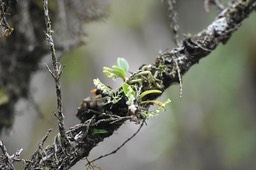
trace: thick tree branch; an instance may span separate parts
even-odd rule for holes
[[[157,89],[163,92],[172,84],[179,82],[178,72],[183,75],[195,64],[208,55],[221,43],[225,44],[231,36],[241,24],[256,7],[256,0],[238,0],[220,13],[217,17],[207,28],[195,35],[186,37],[178,47],[170,51],[166,51],[160,54],[152,65],[144,65],[127,80],[130,85],[139,86],[141,92],[152,89]],[[90,152],[97,144],[113,134],[126,120],[132,120],[136,117],[138,123],[142,118],[138,109],[138,112],[131,113],[128,109],[126,102],[127,99],[124,94],[120,92],[122,98],[116,103],[106,103],[106,99],[113,99],[114,97],[104,93],[101,93],[97,96],[85,99],[78,109],[77,116],[81,121],[82,123],[75,126],[66,131],[66,135],[70,143],[70,147],[69,152],[64,152],[61,145],[60,135],[55,136],[54,144],[43,149],[43,152],[36,152],[27,164],[25,169],[40,169],[44,168],[55,169],[68,169],[82,159],[88,156]],[[153,95],[147,95],[145,100],[153,100],[160,96],[155,94]],[[147,76],[140,73],[150,72],[150,74],[154,76],[154,80],[149,80]],[[95,133],[95,131],[100,129],[104,129],[106,133]],[[142,81],[136,81],[139,79]],[[149,81],[143,81],[145,79]]]

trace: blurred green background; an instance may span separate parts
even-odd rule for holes
[[[96,162],[104,170],[129,170],[142,169],[153,170],[157,169],[166,170],[233,170],[256,169],[256,128],[255,124],[256,118],[256,75],[256,40],[255,23],[256,15],[252,14],[225,45],[220,45],[214,52],[194,66],[183,78],[183,97],[179,99],[179,86],[171,86],[159,100],[163,101],[170,97],[172,101],[166,112],[163,112],[158,116],[148,121],[148,125],[130,142],[117,153],[113,155]],[[110,8],[110,16],[99,22],[84,24],[87,35],[85,39],[86,45],[73,50],[62,57],[61,61],[65,66],[62,81],[64,104],[65,120],[67,128],[79,122],[74,115],[82,99],[90,95],[90,90],[94,88],[92,82],[93,78],[99,78],[104,82],[115,88],[120,87],[120,81],[109,80],[103,76],[102,67],[114,65],[117,57],[125,57],[130,65],[130,71],[136,71],[140,65],[153,62],[160,50],[171,49],[175,47],[169,27],[167,9],[160,1],[151,0],[129,1],[112,0]],[[35,114],[37,110],[26,101],[20,101],[16,108],[18,113],[12,133],[7,133],[2,137],[7,144],[10,152],[15,152],[17,148],[24,148],[23,156],[27,157],[34,152],[41,138],[50,127],[54,129],[47,144],[53,143],[53,136],[57,133],[55,117],[52,115],[55,110],[55,92],[53,80],[48,72],[43,70],[35,74],[31,84],[31,92],[42,116]],[[178,1],[177,7],[179,15],[180,33],[180,38],[182,41],[183,33],[196,33],[205,28],[214,18],[216,11],[213,7],[210,13],[205,13],[202,1],[193,0],[189,1]],[[111,137],[107,139],[91,152],[90,159],[112,151],[137,130],[138,125],[128,122]],[[72,169],[85,169],[86,160],[82,160]]]

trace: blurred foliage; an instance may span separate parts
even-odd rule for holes
[[[118,25],[116,26],[121,26],[133,28],[139,27],[143,23],[148,12],[154,3],[154,1],[148,0],[132,1],[126,2],[128,1],[122,1],[114,0],[112,7],[112,11],[111,12],[116,14],[118,15],[113,15],[113,21]],[[133,12],[132,17],[131,16],[131,11]]]
[[[8,94],[5,93],[7,92],[3,91],[5,90],[0,88],[0,106],[5,104],[9,101],[9,97]]]
[[[84,47],[84,46],[77,48],[68,53],[67,53],[63,56],[61,61],[65,66],[65,73],[62,78],[66,81],[73,82],[81,81],[82,80],[86,77],[87,77],[87,70],[91,69],[91,65],[90,60],[88,57],[88,54]]]

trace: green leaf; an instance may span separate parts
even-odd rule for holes
[[[124,70],[119,67],[114,65],[113,67],[112,65],[112,68],[107,67],[103,67],[103,72],[108,78],[115,79],[119,77],[123,79],[125,82],[126,72]]]
[[[129,90],[128,91],[129,85],[128,84],[124,82],[122,85],[123,90],[126,96],[126,94],[127,94]]]
[[[109,132],[104,129],[93,129],[93,132],[91,133],[96,134],[105,134]]]
[[[135,96],[136,94],[136,92],[132,89],[130,85],[124,82],[122,85],[122,87],[126,96],[129,98],[128,96],[131,95]]]
[[[117,63],[118,67],[119,67],[125,71],[126,73],[128,71],[129,67],[129,65],[127,61],[123,58],[117,58]]]
[[[123,81],[126,81],[126,73],[129,67],[128,63],[127,62],[124,58],[118,58],[117,61],[117,66],[115,65],[112,66],[112,68],[107,67],[103,67],[103,72],[108,78],[115,79],[119,77],[123,79]]]
[[[160,94],[163,92],[159,90],[148,90],[144,91],[144,92],[140,94],[139,98],[140,100],[147,95],[152,94]]]
[[[123,75],[122,72],[118,71],[118,70],[106,67],[103,67],[103,72],[108,78],[115,79],[119,77],[123,79]]]
[[[126,71],[122,69],[122,68],[115,65],[114,65],[111,67],[120,73],[120,76],[119,77],[123,79],[124,81],[126,77]]]
[[[129,105],[130,105],[134,104],[136,92],[133,90],[131,86],[124,82],[122,85],[123,90],[125,94],[128,99],[129,100],[125,103]]]

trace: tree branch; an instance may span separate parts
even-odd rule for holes
[[[2,155],[0,157],[0,169],[7,170],[13,170],[15,169],[14,164],[14,162],[23,162],[23,164],[26,164],[27,160],[21,159],[20,157],[21,153],[23,150],[22,148],[18,150],[15,154],[9,155],[5,146],[3,142],[1,140],[0,142],[0,150],[2,153]]]
[[[178,47],[170,51],[166,51],[162,53],[157,57],[155,62],[149,65],[144,65],[126,81],[130,84],[140,88],[140,93],[152,89],[157,89],[163,92],[172,84],[179,82],[179,77],[178,72],[183,75],[195,64],[208,55],[221,43],[225,44],[231,36],[241,24],[256,7],[256,0],[238,0],[222,11],[212,23],[208,27],[197,34],[192,36],[187,36]],[[88,156],[90,152],[97,144],[113,134],[126,120],[134,120],[134,116],[136,117],[138,123],[142,118],[139,112],[130,113],[130,112],[126,103],[127,99],[120,88],[121,99],[116,103],[106,103],[106,99],[113,99],[114,97],[102,92],[96,96],[84,99],[78,110],[76,115],[80,119],[82,123],[68,129],[65,134],[70,144],[70,149],[65,153],[62,148],[60,135],[56,136],[53,144],[43,149],[44,154],[37,152],[32,156],[31,160],[27,162],[25,169],[40,169],[44,168],[55,169],[68,169],[78,162],[80,160]],[[152,95],[147,95],[145,100],[153,100],[160,96],[160,94],[150,94]],[[147,76],[140,74],[146,71],[149,72],[154,76],[153,80],[149,80]],[[106,133],[95,133],[95,131],[100,129],[104,129]],[[138,79],[143,80],[138,82]],[[145,79],[149,81],[142,81]]]
[[[57,114],[55,114],[58,120],[58,126],[60,134],[61,139],[60,139],[64,150],[69,147],[69,143],[65,133],[64,122],[64,117],[62,103],[62,94],[61,89],[60,78],[64,68],[57,60],[53,38],[52,36],[53,32],[49,15],[48,2],[48,0],[43,0],[44,10],[45,19],[46,29],[47,27],[46,35],[46,39],[50,49],[52,58],[53,68],[55,70],[51,71],[50,69],[46,64],[46,66],[48,70],[51,74],[53,78],[55,81],[56,88],[57,104]]]

